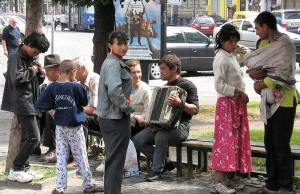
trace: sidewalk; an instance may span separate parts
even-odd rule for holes
[[[137,177],[128,178],[123,181],[122,193],[127,194],[164,194],[168,193],[173,194],[206,194],[210,193],[211,177],[204,175],[188,181],[186,177],[176,177],[176,170],[173,171],[165,173],[160,181],[154,182],[146,182],[145,177],[146,173],[143,172]],[[8,146],[10,125],[12,114],[6,112],[0,111],[0,132],[1,136],[0,141],[0,162],[5,162]],[[37,191],[21,189],[14,189],[0,188],[0,194],[50,194],[54,187],[48,187],[41,191]],[[82,180],[79,176],[70,179],[66,194],[73,194],[82,193]],[[96,167],[100,164],[100,159],[89,159],[90,164],[94,179],[96,180],[96,184],[103,185],[103,175],[95,171]],[[236,193],[238,194],[248,194],[251,188],[247,187],[243,190]],[[39,163],[36,157],[31,157],[31,164]],[[43,152],[45,152],[46,147],[42,147]]]

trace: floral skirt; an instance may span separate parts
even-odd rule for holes
[[[213,146],[210,167],[212,169],[224,172],[229,172],[240,171],[241,173],[245,173],[252,172],[252,167],[251,148],[250,139],[248,118],[247,111],[247,105],[243,103],[239,96],[235,96],[233,97],[222,97],[218,98],[216,106],[215,121],[214,146]]]

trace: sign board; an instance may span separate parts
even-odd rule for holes
[[[182,5],[182,0],[167,0],[167,4],[170,5]]]
[[[151,1],[147,2],[147,0],[134,1],[132,0],[126,0],[120,3],[120,0],[114,1],[116,9],[116,13],[115,17],[117,30],[123,31],[128,35],[129,39],[129,48],[127,53],[124,57],[124,59],[149,60],[156,60],[160,59],[161,51],[161,31],[162,27],[161,20],[161,5],[159,0]]]

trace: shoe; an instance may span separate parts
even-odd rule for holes
[[[33,179],[34,178],[25,172],[23,171],[15,171],[12,169],[11,168],[8,176],[8,180],[12,181],[16,181],[22,183],[31,182]]]
[[[176,168],[174,163],[171,161],[167,161],[164,166],[163,169],[162,173],[166,172],[167,171],[171,171],[175,169]]]
[[[161,178],[161,177],[163,173],[162,172],[158,173],[153,171],[152,170],[150,174],[146,179],[146,181],[151,182],[153,182]]]
[[[44,161],[48,163],[56,163],[57,161],[56,153],[55,152],[51,152],[49,155],[44,157]]]
[[[55,190],[57,189],[52,190],[52,193],[50,194],[65,194],[63,192],[59,192]]]
[[[27,171],[29,172],[25,172],[30,176],[32,176],[33,180],[39,180],[43,178],[45,176],[43,174],[39,174],[33,171]]]
[[[53,154],[54,153],[55,155],[56,150],[54,149],[50,149],[50,147],[44,155],[46,157]]]
[[[96,168],[96,172],[104,173],[105,167],[105,162],[104,161]]]
[[[226,186],[221,183],[216,183],[218,184],[212,183],[212,187],[210,192],[212,193],[225,194],[232,194],[236,192],[234,189],[227,188]]]
[[[89,188],[85,188],[83,191],[83,193],[94,193],[103,192],[104,191],[104,187],[100,186],[98,186],[94,185],[94,186]]]
[[[41,148],[40,147],[36,147],[32,154],[30,155],[41,156]]]

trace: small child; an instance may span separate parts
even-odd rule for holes
[[[84,116],[83,107],[88,104],[88,100],[87,93],[81,85],[77,83],[75,78],[76,72],[76,66],[74,62],[70,60],[63,60],[60,66],[61,75],[59,79],[55,82],[49,85],[43,92],[36,102],[36,108],[43,110],[55,110],[55,115],[54,117],[56,125],[56,155],[57,159],[56,168],[57,176],[56,185],[56,189],[53,190],[52,194],[63,194],[67,187],[67,162],[70,149],[71,149],[81,176],[83,180],[83,193],[94,193],[103,191],[103,188],[98,187],[94,184],[88,161],[82,124],[85,120]]]

